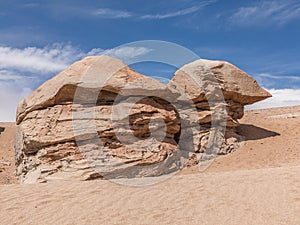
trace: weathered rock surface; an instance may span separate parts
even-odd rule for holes
[[[17,165],[17,173],[23,182],[44,182],[59,179],[78,179],[83,180],[92,179],[102,176],[97,172],[110,173],[117,177],[120,169],[124,171],[129,170],[132,166],[149,165],[156,165],[150,169],[143,167],[134,172],[126,172],[128,176],[147,175],[156,175],[161,173],[160,162],[164,162],[165,167],[169,167],[173,165],[166,165],[165,161],[174,155],[177,150],[176,136],[180,131],[180,121],[173,106],[168,102],[158,97],[151,97],[154,90],[157,95],[168,95],[176,99],[180,94],[171,91],[166,86],[155,80],[137,73],[118,60],[107,56],[89,57],[74,64],[50,80],[45,83],[19,104],[17,112],[17,136],[15,145]],[[128,107],[128,112],[112,117],[112,110],[114,101],[117,96],[122,99],[119,108],[123,110]],[[150,137],[152,131],[159,134],[159,137]],[[95,136],[102,143],[93,143]],[[137,102],[135,102],[138,95],[140,97]]]
[[[196,102],[200,102],[207,99],[211,93],[217,93],[216,88],[221,88],[224,98],[225,99],[230,99],[234,102],[244,105],[252,104],[272,96],[267,91],[260,87],[258,83],[246,73],[228,62],[207,60],[201,59],[186,65],[179,69],[175,74],[172,80],[184,89],[189,96]],[[196,82],[200,83],[201,89],[200,89]],[[217,81],[219,85],[216,85]]]
[[[237,149],[243,137],[239,136],[236,129],[239,125],[238,119],[242,118],[244,114],[244,106],[250,104],[263,100],[272,96],[267,91],[260,87],[256,81],[243,71],[228,62],[206,60],[200,59],[184,66],[177,71],[171,81],[188,96],[194,103],[199,113],[199,123],[202,129],[194,136],[194,142],[198,143],[195,147],[195,154],[199,153],[196,158],[194,154],[191,159],[203,157],[203,153],[210,154],[227,154]],[[207,148],[214,152],[207,152]]]
[[[102,177],[107,178],[150,176],[155,176],[171,172],[182,167],[187,151],[191,157],[190,164],[194,163],[205,153],[209,153],[213,147],[217,147],[217,154],[226,154],[235,150],[238,146],[239,137],[236,131],[238,121],[243,115],[245,105],[270,97],[269,93],[264,90],[250,77],[245,73],[232,65],[224,62],[203,60],[196,61],[181,68],[174,76],[172,85],[165,85],[156,80],[144,76],[131,69],[118,60],[107,56],[99,56],[86,58],[74,64],[50,80],[45,83],[19,104],[17,112],[17,133],[15,145],[17,172],[23,183],[44,182],[63,179],[89,180]],[[197,117],[193,122],[189,117],[191,109],[182,95],[187,95],[196,111]],[[195,80],[202,83],[200,87],[195,84]],[[188,141],[179,143],[183,139]],[[190,131],[186,132],[187,127]]]

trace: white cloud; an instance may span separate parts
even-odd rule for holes
[[[295,19],[300,19],[300,3],[296,1],[292,0],[283,1],[281,0],[276,0],[274,1],[262,1],[258,3],[249,6],[243,7],[238,8],[235,12],[230,18],[231,23],[240,25],[244,26],[259,25],[270,24],[274,23],[283,24]]]
[[[197,6],[194,6],[176,11],[174,12],[170,12],[159,14],[148,14],[140,17],[140,19],[165,19],[182,16],[187,15],[198,12],[200,10],[205,7],[214,3],[218,1],[216,0],[211,0],[209,1],[203,1],[198,3]]]
[[[117,48],[104,50],[100,48],[95,48],[88,52],[86,55],[87,56],[106,55],[114,57],[119,59],[122,60],[132,59],[142,55],[144,55],[152,51],[153,50],[145,47],[140,47],[122,46],[124,47],[119,47]]]
[[[84,54],[79,50],[69,45],[54,44],[43,48],[31,47],[24,48],[24,49],[8,47],[0,47],[0,69],[11,69],[21,71],[26,71],[36,73],[47,73],[56,72],[65,68],[71,63],[76,60],[84,56]]]
[[[122,47],[121,47],[113,49],[109,49],[105,50],[98,48],[93,49],[85,55],[87,56],[104,55],[105,55],[120,59],[120,60],[125,62],[131,59],[133,59],[139,56],[145,55],[153,50],[148,48],[142,47],[138,47],[124,46]]]
[[[288,79],[298,81],[300,81],[300,76],[276,76],[271,74],[265,73],[261,73],[263,74],[258,74],[257,76],[268,78],[277,79]]]
[[[246,107],[247,110],[258,109],[271,108],[278,107],[293,106],[300,105],[300,89],[269,89],[271,90],[267,90],[272,94],[273,97]]]
[[[141,12],[135,11],[129,11],[125,9],[103,8],[95,8],[87,5],[83,6],[76,6],[76,4],[73,6],[65,5],[57,7],[56,5],[52,5],[51,10],[55,9],[54,14],[56,16],[59,14],[56,12],[61,12],[62,16],[72,18],[75,16],[86,17],[86,16],[90,17],[106,19],[125,19],[132,18],[137,20],[141,20],[150,19],[148,20],[157,19],[166,19],[181,16],[188,15],[196,12],[208,5],[213,4],[219,0],[204,0],[200,1],[182,1],[186,4],[191,3],[195,3],[189,7],[178,9],[177,12],[175,6],[183,4],[179,2],[177,5],[175,1],[171,6],[166,4],[160,3],[156,5],[159,6],[155,8],[155,12],[161,12],[156,14],[150,13],[141,14]],[[140,11],[146,12],[147,8],[141,2],[140,8],[144,8]],[[170,10],[173,6],[174,11],[169,11],[165,10],[166,8]]]
[[[114,19],[129,18],[133,16],[132,13],[126,11],[120,10],[116,10],[105,8],[100,8],[96,10],[91,14],[93,14],[102,18],[110,19]]]
[[[197,12],[198,11],[203,7],[201,6],[196,6],[192,7],[181,10],[174,12],[163,14],[150,14],[142,16],[141,19],[164,19],[171,18],[175,17],[182,16]]]
[[[133,47],[125,46],[123,47],[114,49],[106,50],[102,53],[105,55],[109,55],[120,59],[129,59],[134,58],[139,56],[144,55],[152,51],[151,49],[143,47]]]

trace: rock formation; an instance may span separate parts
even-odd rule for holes
[[[152,90],[163,95],[169,92],[176,97],[180,96],[170,91],[166,86],[155,80],[144,76],[134,71],[120,61],[106,56],[101,57],[89,57],[74,64],[50,80],[45,83],[19,104],[17,112],[17,134],[15,146],[16,154],[17,173],[23,182],[41,182],[59,179],[77,179],[88,180],[101,176],[93,166],[104,166],[109,167],[110,174],[121,169],[117,166],[108,166],[116,163],[123,163],[121,172],[130,175],[131,171],[125,169],[134,166],[154,164],[158,168],[145,169],[131,172],[143,175],[156,175],[161,173],[159,162],[164,161],[178,151],[175,137],[180,130],[179,119],[176,114],[174,107],[166,101],[158,97],[151,97]],[[114,101],[117,96],[123,100],[120,104],[122,109],[126,108],[126,104],[136,100],[137,95],[143,95],[130,110],[128,114],[117,116],[117,122],[112,117],[112,109]],[[166,134],[163,140],[158,140],[154,137],[149,138],[151,129],[157,129],[156,133],[165,127],[155,126],[161,123],[160,118],[166,125]],[[126,146],[117,138],[116,130],[127,141]],[[104,76],[109,77],[103,86],[97,76]],[[97,143],[93,143],[93,138],[96,134],[101,143],[101,150]],[[103,160],[108,161],[109,165],[101,164]],[[118,159],[118,162],[113,161],[114,157]],[[95,129],[87,129],[95,125]],[[137,139],[132,138],[132,132]],[[129,83],[133,85],[126,87]],[[99,150],[103,152],[98,155]],[[98,86],[102,86],[101,91]],[[98,161],[100,165],[95,165]],[[85,79],[84,83],[81,79]],[[81,86],[83,82],[85,86]]]
[[[165,85],[156,80],[139,74],[118,60],[107,56],[88,57],[74,64],[50,80],[46,82],[19,104],[17,112],[17,133],[15,145],[17,172],[22,182],[45,182],[62,179],[66,180],[70,179],[85,180],[100,178],[110,178],[148,176],[155,176],[174,171],[184,166],[182,158],[186,159],[190,156],[189,165],[197,162],[198,153],[203,155],[216,141],[221,147],[216,154],[226,154],[236,149],[239,137],[235,129],[238,125],[238,121],[243,115],[244,106],[271,96],[264,90],[254,80],[241,70],[228,63],[215,61],[199,60],[185,66],[176,72],[172,81],[169,85]],[[179,111],[184,111],[189,114],[189,107],[178,109],[179,105],[188,105],[182,95],[187,95],[195,106],[198,115],[197,124],[200,128],[189,122],[189,117],[181,118]],[[191,140],[191,148],[187,147],[188,141],[180,144],[180,139]],[[219,127],[227,127],[226,133],[219,132]],[[185,132],[184,127],[190,127],[193,133]],[[194,84],[195,79],[202,83],[200,87]],[[222,108],[226,109],[225,120],[221,120],[224,114]],[[220,91],[216,90],[215,86],[219,86]],[[193,81],[189,78],[192,73]]]
[[[184,92],[193,102],[198,112],[199,118],[199,123],[201,130],[195,135],[194,140],[195,144],[193,157],[197,161],[211,153],[214,158],[215,155],[227,154],[237,149],[243,138],[237,134],[237,128],[239,125],[238,119],[242,118],[244,114],[244,106],[263,100],[272,96],[268,92],[261,88],[256,81],[243,71],[228,62],[206,60],[200,59],[184,66],[177,71],[172,79],[175,85],[179,86]],[[207,152],[207,148],[211,151],[207,154],[202,154]]]

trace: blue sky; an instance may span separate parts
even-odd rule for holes
[[[239,1],[235,0],[221,1],[171,0],[161,1],[139,0],[81,1],[77,0],[25,1],[12,0],[8,1],[0,0],[0,98],[1,108],[0,121],[13,120],[17,102],[28,94],[46,80],[53,76],[75,61],[88,55],[99,54],[129,42],[144,40],[160,40],[173,42],[188,48],[203,58],[229,61],[244,70],[256,79],[264,87],[272,92],[275,98],[254,107],[265,107],[300,104],[300,28],[300,1],[291,0],[259,1]],[[135,65],[138,71],[147,74],[153,74],[170,78],[175,69],[168,66]],[[129,53],[133,55],[142,53],[144,49],[135,49]]]

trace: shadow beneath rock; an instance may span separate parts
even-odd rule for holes
[[[279,136],[280,134],[276,132],[275,132],[262,128],[253,125],[245,124],[241,124],[238,128],[238,133],[246,138],[244,139],[247,140],[257,140],[266,138],[270,137]]]
[[[5,131],[5,128],[4,127],[0,127],[0,133],[1,133]]]

